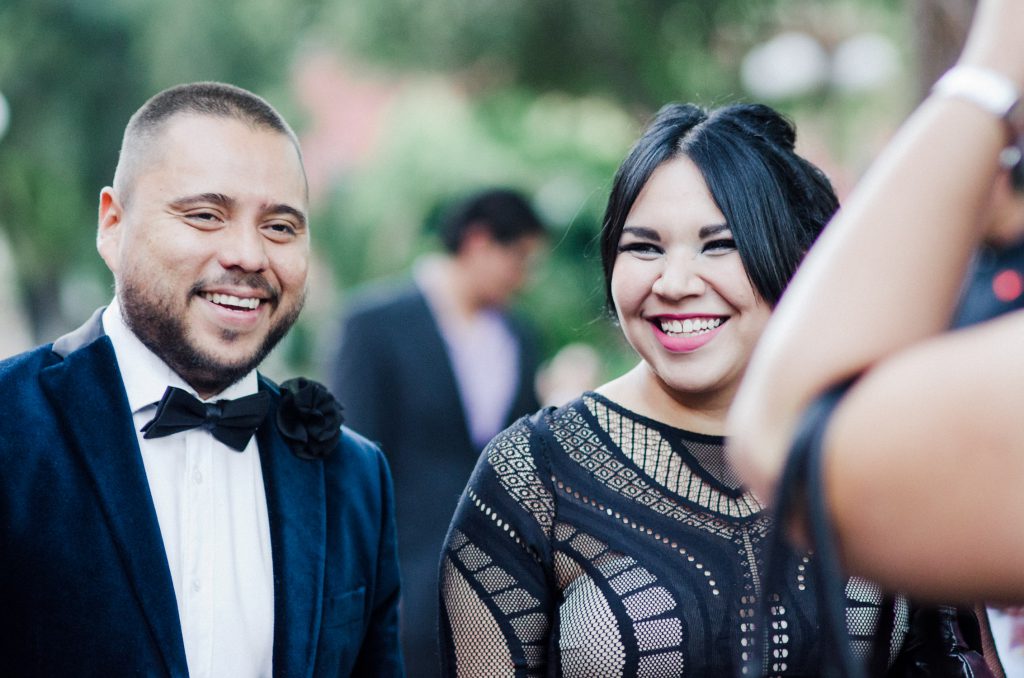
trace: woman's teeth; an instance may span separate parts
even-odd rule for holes
[[[660,328],[664,333],[669,335],[690,334],[698,334],[709,331],[716,328],[722,324],[723,318],[688,318],[684,320],[672,319],[661,319],[659,322]]]

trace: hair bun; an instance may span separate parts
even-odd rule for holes
[[[729,119],[746,132],[756,137],[762,138],[773,144],[778,145],[789,151],[794,151],[796,136],[796,128],[790,120],[773,109],[763,104],[736,104],[719,110],[716,117],[721,117]]]

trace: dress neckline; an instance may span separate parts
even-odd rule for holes
[[[652,476],[639,460],[622,448],[600,424],[597,415],[587,403],[588,398],[626,419],[651,429],[660,434],[670,447],[673,454],[678,456],[683,464],[705,483],[734,500],[749,495],[749,491],[728,471],[717,473],[710,467],[708,461],[691,449],[691,445],[708,448],[717,448],[713,454],[705,455],[720,457],[724,453],[725,437],[720,435],[703,434],[674,426],[635,412],[597,392],[585,391],[579,400],[584,416],[593,421],[597,429],[612,449],[639,474],[649,482],[682,500],[694,501],[689,497],[675,492],[662,481]]]

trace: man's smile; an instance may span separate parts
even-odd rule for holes
[[[209,301],[220,306],[235,310],[256,310],[260,306],[262,299],[255,297],[241,297],[232,295],[216,293],[203,293],[202,296]]]

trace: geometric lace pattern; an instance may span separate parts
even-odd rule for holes
[[[452,629],[457,658],[458,674],[468,676],[504,676],[514,667],[510,651],[512,645],[481,642],[481,638],[494,637],[507,634],[516,637],[515,647],[522,648],[530,665],[537,667],[543,663],[548,622],[539,600],[519,585],[517,579],[487,554],[475,546],[460,531],[453,531],[441,568],[442,594],[466,615]]]
[[[744,494],[737,498],[730,497],[720,492],[694,473],[687,465],[665,463],[665,468],[672,468],[676,477],[686,476],[686,494],[680,493],[685,499],[706,510],[695,511],[693,507],[682,504],[665,491],[672,487],[680,487],[681,483],[674,481],[671,486],[653,484],[625,463],[624,451],[616,445],[613,449],[603,441],[600,429],[592,426],[583,412],[567,408],[554,414],[551,428],[564,453],[608,488],[628,499],[669,518],[729,539],[734,535],[736,526],[734,518],[743,518],[757,515],[760,508],[750,494]],[[609,412],[608,420],[616,427],[603,433],[611,436],[614,444],[616,430],[622,431],[624,416]],[[768,524],[764,523],[760,526],[766,533]]]
[[[529,431],[522,421],[515,424],[489,446],[486,451],[487,462],[496,474],[507,493],[524,509],[530,513],[540,526],[546,530],[550,529],[554,511],[553,500],[551,494],[540,479],[533,456],[530,452]]]
[[[613,442],[623,453],[659,485],[706,509],[734,517],[746,517],[759,512],[763,508],[752,493],[746,492],[734,497],[714,487],[698,475],[673,447],[672,443],[658,429],[626,416],[591,395],[585,395],[583,400],[603,429],[607,431]],[[705,442],[686,441],[685,448],[704,471],[726,486],[735,490],[739,484],[725,460],[723,439],[704,435]]]
[[[442,659],[449,675],[494,678],[505,676],[736,676],[746,660],[761,657],[768,676],[814,676],[820,673],[821,641],[817,623],[817,592],[810,555],[791,553],[783,584],[767,606],[766,630],[757,628],[764,563],[763,548],[772,520],[721,466],[723,440],[658,425],[590,393],[564,407],[516,423],[488,445],[458,506],[440,564]],[[856,654],[865,656],[875,627],[882,596],[874,585],[853,578],[846,586],[847,622]],[[906,602],[900,601],[894,634],[898,648],[906,634]]]

